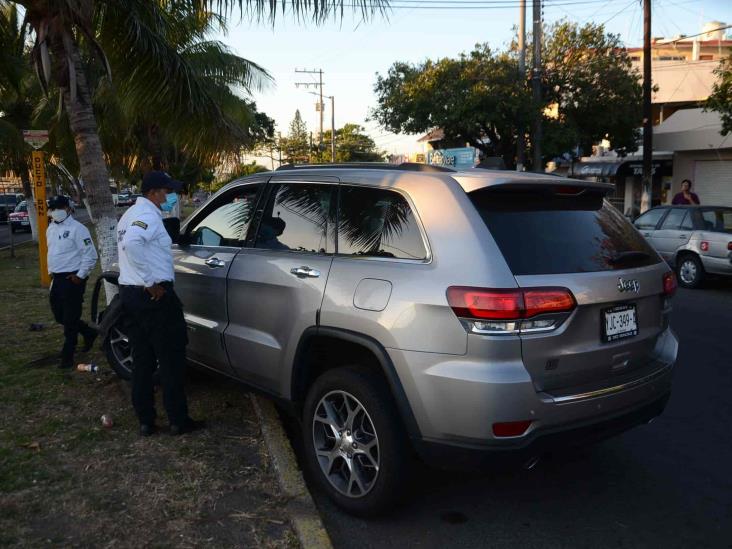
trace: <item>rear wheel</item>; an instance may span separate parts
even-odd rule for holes
[[[683,255],[677,261],[677,277],[680,285],[685,288],[697,288],[701,285],[704,275],[703,265],[698,257],[694,255]]]
[[[312,476],[335,503],[348,512],[356,515],[367,516],[386,513],[403,494],[408,470],[409,446],[388,386],[377,372],[358,366],[348,366],[327,371],[311,385],[305,404],[302,424],[307,466]]]

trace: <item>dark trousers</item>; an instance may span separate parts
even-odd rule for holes
[[[96,333],[81,318],[83,301],[86,284],[85,280],[82,284],[75,284],[66,278],[72,273],[54,273],[50,294],[50,304],[55,320],[64,327],[64,342],[61,359],[64,366],[69,366],[73,365],[74,352],[80,332],[85,339],[90,339]]]
[[[185,349],[187,342],[186,326],[181,302],[175,293],[171,283],[162,283],[166,290],[165,295],[158,301],[151,300],[151,296],[143,288],[134,286],[120,286],[120,296],[125,317],[125,325],[131,345],[133,366],[132,381],[132,403],[141,424],[151,425],[155,422],[154,388],[153,373],[158,369],[163,392],[163,401],[170,424],[182,426],[188,421],[188,410],[184,384],[185,370]]]

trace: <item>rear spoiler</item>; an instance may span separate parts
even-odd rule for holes
[[[542,191],[560,196],[577,196],[589,193],[607,194],[615,189],[614,184],[566,178],[541,174],[524,174],[517,172],[513,172],[516,175],[509,175],[511,172],[495,172],[489,176],[483,175],[477,170],[462,173],[453,176],[467,193],[482,189],[491,189],[511,191]]]

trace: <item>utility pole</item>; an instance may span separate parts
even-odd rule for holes
[[[332,163],[336,163],[336,138],[335,121],[334,100],[334,96],[330,96],[331,104],[331,128],[332,132],[331,147],[331,159]]]
[[[523,86],[525,81],[526,67],[526,30],[525,26],[526,10],[526,0],[520,0],[519,29],[518,41],[519,55],[519,85]],[[525,162],[525,128],[520,123],[517,129],[517,162],[516,171],[523,171]]]
[[[541,0],[533,0],[533,60],[532,83],[532,97],[536,112],[533,125],[532,139],[533,157],[533,171],[538,172],[543,172],[541,147],[542,133],[541,90],[541,53],[542,31],[541,4]]]
[[[651,92],[652,83],[651,64],[651,0],[643,0],[644,20],[644,48],[643,71],[643,159],[642,182],[642,194],[640,212],[645,212],[651,207],[652,195],[652,115]]]
[[[282,151],[281,136],[281,132],[278,132],[277,146],[278,148],[278,161],[280,167],[282,164]]]
[[[319,117],[319,152],[322,152],[323,146],[323,125],[324,121],[323,96],[323,73],[322,69],[309,70],[303,69],[304,70],[295,69],[295,73],[308,74],[318,74],[319,78],[319,82],[299,82],[294,84],[299,88],[301,86],[306,87],[315,86],[319,88],[319,101],[318,105]]]
[[[310,132],[309,139],[309,149],[308,162],[312,164],[312,159],[313,141],[313,137],[312,132]]]

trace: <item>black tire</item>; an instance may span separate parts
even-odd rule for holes
[[[131,359],[131,348],[129,341],[125,341],[126,337],[122,319],[120,319],[110,328],[109,332],[102,345],[104,351],[108,362],[113,371],[122,379],[131,382],[133,365]],[[156,371],[153,378],[155,384],[158,385],[160,381],[158,372]]]
[[[679,285],[685,288],[692,289],[699,288],[702,284],[705,274],[703,266],[700,260],[696,255],[690,254],[686,254],[679,257],[676,262],[676,272]]]
[[[372,516],[386,513],[404,496],[408,483],[409,463],[411,453],[407,437],[387,384],[379,373],[368,368],[359,366],[345,366],[327,371],[317,379],[309,389],[304,407],[302,425],[306,464],[311,476],[335,503],[348,513],[359,516]],[[359,428],[347,432],[355,447],[358,440],[366,440],[358,455],[354,449],[351,464],[360,471],[371,471],[358,477],[364,482],[356,484],[340,478],[338,474],[349,475],[346,457],[343,453],[333,459],[321,456],[335,474],[329,475],[348,485],[346,489],[350,492],[352,483],[355,494],[348,495],[339,490],[324,473],[316,453],[316,433],[328,432],[332,427],[317,422],[315,416],[324,399],[337,398],[343,394],[352,395],[351,406],[360,405],[365,412]],[[340,452],[345,438],[338,440],[337,429],[333,428],[333,439],[327,435],[317,443],[321,450],[331,450],[335,453]],[[374,448],[368,449],[372,458],[366,458],[364,448],[375,438],[376,442],[376,459],[378,467],[374,476]],[[363,425],[371,422],[373,434]],[[366,491],[361,492],[360,485],[367,487]]]

